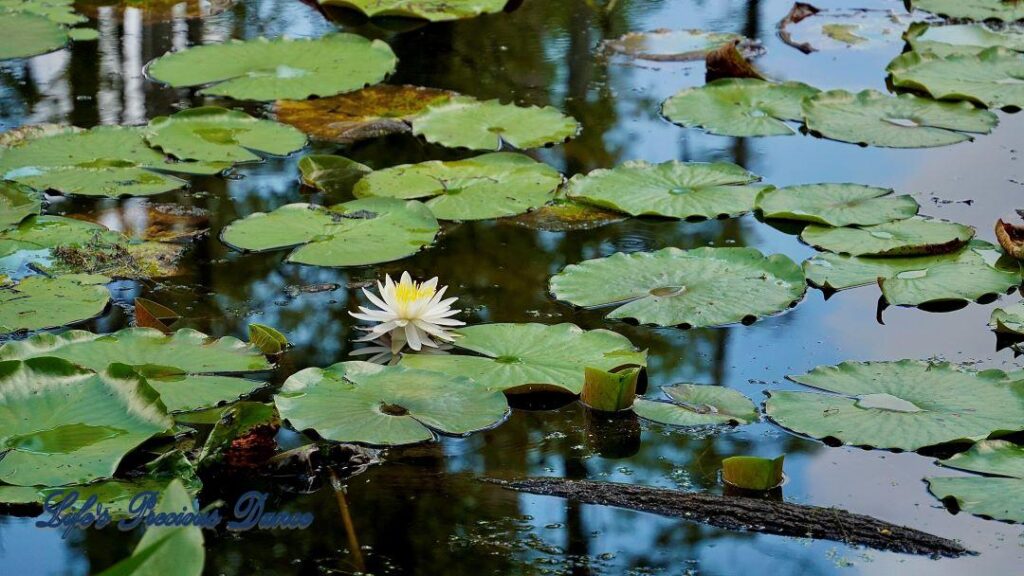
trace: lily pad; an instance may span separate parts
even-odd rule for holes
[[[802,299],[806,286],[803,273],[798,265],[784,255],[777,254],[767,257],[754,248],[719,248],[707,247],[685,250],[670,247],[655,252],[621,253],[568,266],[550,280],[550,291],[559,299],[581,307],[618,306],[606,317],[614,319],[632,318],[641,323],[663,326],[700,327],[717,326],[739,322],[749,323],[762,316],[778,313],[794,305]]]
[[[221,237],[226,244],[240,250],[259,252],[297,247],[287,256],[287,261],[301,264],[336,267],[365,265],[393,261],[410,256],[432,243],[439,228],[436,218],[426,206],[417,201],[405,201],[389,198],[364,198],[325,208],[308,204],[288,204],[270,213],[255,213],[226,227]]]
[[[317,140],[348,144],[367,139],[381,137],[391,134],[411,132],[411,120],[432,105],[448,102],[456,93],[444,90],[405,85],[382,85],[366,87],[354,92],[323,98],[296,101],[290,100],[279,100],[275,105],[277,120],[295,127]]]
[[[855,256],[911,256],[941,254],[958,251],[973,238],[975,231],[971,227],[955,223],[922,218],[911,218],[894,222],[861,227],[829,227],[817,225],[808,225],[801,234],[801,239],[817,249]]]
[[[935,445],[960,441],[975,441],[1024,429],[1024,388],[1019,383],[1007,381],[1005,373],[999,370],[976,372],[948,363],[932,363],[910,360],[891,362],[846,362],[835,366],[819,367],[804,375],[788,377],[793,381],[830,393],[786,391],[772,392],[765,406],[766,414],[783,427],[816,438],[833,438],[844,444],[890,449],[913,450]]]
[[[792,186],[776,189],[765,190],[757,198],[757,208],[765,218],[801,221],[830,226],[870,226],[910,218],[917,214],[920,205],[911,197],[906,195],[892,196],[894,190],[849,183],[824,183]]]
[[[203,86],[201,94],[247,100],[268,101],[282,99],[303,99],[313,96],[331,96],[360,89],[380,82],[395,69],[397,59],[388,45],[380,40],[370,40],[354,34],[334,33],[315,39],[259,38],[247,41],[233,40],[223,44],[203,45],[164,55],[149,64],[146,70],[152,78],[176,88]]]
[[[905,0],[909,8],[930,12],[947,18],[975,20],[998,20],[1008,22],[1024,19],[1024,5],[1015,0]]]
[[[346,194],[350,192],[354,184],[362,178],[373,171],[370,167],[341,156],[327,155],[309,155],[302,158],[298,164],[302,184],[330,194]]]
[[[322,5],[338,6],[360,12],[368,17],[398,17],[415,18],[435,22],[472,18],[485,14],[502,12],[509,0],[319,0]]]
[[[117,364],[98,374],[57,358],[36,358],[30,360],[0,362],[0,446],[7,451],[0,463],[0,480],[9,484],[25,486],[56,486],[73,483],[83,483],[112,476],[123,456],[154,435],[166,431],[173,425],[157,395],[140,376],[127,366]]]
[[[69,25],[80,24],[88,19],[84,16],[75,12],[74,0],[0,0],[0,12],[26,13],[44,17],[56,24]]]
[[[1024,108],[1024,57],[1019,53],[995,47],[976,54],[962,54],[943,57],[929,53],[907,52],[894,59],[887,67],[895,87],[923,92],[938,100],[965,100],[991,108]]]
[[[551,145],[572,139],[580,132],[580,125],[574,118],[564,115],[554,107],[522,107],[511,104],[502,104],[498,100],[480,101],[465,97],[456,97],[444,104],[433,105],[413,119],[413,133],[423,137],[429,142],[453,148],[467,148],[477,150],[498,150],[507,145],[520,149],[525,149]]]
[[[551,390],[580,394],[584,383],[584,368],[589,367],[606,370],[628,365],[646,366],[646,352],[637,352],[626,337],[607,330],[583,330],[576,325],[565,323],[556,325],[499,323],[471,326],[454,330],[456,348],[479,354],[479,356],[448,354],[404,354],[400,362],[402,366],[467,377],[486,388],[514,393]]]
[[[558,171],[525,155],[515,153],[497,152],[453,162],[430,161],[417,164],[396,166],[368,174],[353,187],[355,197],[392,197],[402,199],[425,199],[426,205],[437,218],[444,220],[478,220],[517,215],[543,205],[553,198],[563,178]]]
[[[152,119],[145,131],[146,139],[150,145],[182,160],[202,160],[208,162],[238,163],[260,161],[261,157],[253,152],[282,156],[303,148],[306,143],[305,135],[293,127],[267,120],[257,119],[243,112],[216,107],[201,107],[181,111],[169,116],[162,116]]]
[[[105,310],[110,300],[110,294],[104,284],[110,282],[110,278],[98,275],[70,275],[57,277],[29,276],[17,284],[0,286],[0,335],[26,330],[36,330],[58,327],[90,319],[99,315]]]
[[[784,121],[801,119],[801,103],[803,99],[817,94],[820,90],[798,82],[775,83],[751,78],[726,78],[713,81],[703,86],[685,89],[665,101],[662,107],[662,114],[672,122],[685,127],[700,127],[713,134],[741,137],[783,135],[790,135],[796,132]]]
[[[678,426],[695,426],[737,424],[749,424],[758,420],[758,412],[753,402],[743,394],[735,390],[720,386],[683,384],[667,387],[662,387],[662,391],[672,402],[654,401],[638,397],[632,408],[639,417],[660,423]]]
[[[998,124],[998,118],[989,111],[977,109],[968,102],[939,102],[907,94],[891,97],[873,90],[865,90],[856,94],[840,90],[833,90],[808,98],[803,104],[803,113],[806,126],[811,132],[830,139],[864,145],[900,148],[914,148],[944,146],[974,139],[968,133],[989,133]]]
[[[780,23],[779,30],[780,35],[786,43],[806,53],[821,50],[847,49],[853,47],[871,47],[879,44],[899,42],[908,18],[900,15],[891,10],[854,8],[820,9],[804,3],[797,3],[786,18]]]
[[[64,47],[68,41],[67,28],[43,16],[31,13],[6,11],[4,5],[0,4],[0,34],[5,40],[0,48],[0,60],[29,57],[50,52]]]
[[[968,451],[937,462],[944,466],[999,477],[926,477],[931,493],[941,500],[954,499],[960,509],[976,515],[1012,522],[1024,523],[1024,447],[1007,441],[987,440],[974,445]]]
[[[687,219],[705,219],[733,217],[752,210],[758,194],[771,187],[747,185],[761,178],[734,164],[722,162],[716,163],[690,163],[670,161],[665,163],[628,162],[610,170],[604,169],[595,170],[585,175],[574,176],[569,182],[566,193],[568,197],[601,207],[619,211],[636,216],[650,215]]]
[[[914,51],[920,53],[931,53],[941,57],[959,54],[976,54],[993,47],[1001,47],[1024,53],[1024,31],[1015,28],[997,29],[979,23],[963,24],[932,25],[921,23],[914,23],[903,36]]]
[[[645,32],[630,32],[616,39],[603,41],[602,46],[605,52],[621,54],[633,58],[664,62],[674,62],[703,60],[707,53],[735,41],[740,41],[739,49],[749,56],[757,55],[759,46],[755,43],[738,34],[706,31],[695,29],[672,30],[668,29],[659,29]]]
[[[527,213],[512,218],[508,218],[502,221],[530,229],[557,232],[594,229],[625,220],[628,217],[620,212],[604,210],[590,205],[562,198],[556,198],[553,202]]]
[[[991,329],[998,333],[1007,334],[1017,336],[1024,336],[1024,303],[1020,302],[1003,308],[997,308],[993,310],[988,324]]]
[[[41,213],[41,197],[29,187],[9,182],[0,182],[0,230],[19,223],[27,217]]]
[[[324,369],[308,368],[290,376],[274,399],[281,416],[299,431],[312,430],[327,440],[389,446],[424,442],[435,438],[434,431],[451,435],[466,435],[501,424],[510,411],[502,392],[486,388],[468,378],[396,366],[383,366],[362,362],[342,362]]]

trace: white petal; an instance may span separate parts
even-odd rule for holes
[[[421,342],[419,332],[415,325],[410,323],[405,326],[405,334],[409,345],[412,350],[417,351],[421,350]]]

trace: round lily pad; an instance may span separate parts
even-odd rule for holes
[[[502,392],[488,389],[465,377],[395,366],[383,366],[362,362],[342,362],[324,369],[308,368],[290,376],[274,399],[281,416],[299,431],[313,430],[324,439],[340,442],[351,442],[387,446],[417,443],[434,439],[434,431],[452,435],[466,435],[496,426],[503,421],[510,410]]]
[[[668,29],[659,29],[645,32],[630,32],[616,39],[603,41],[602,46],[605,51],[640,59],[665,62],[703,60],[707,53],[735,41],[741,42],[739,49],[750,56],[757,54],[756,45],[741,35],[730,33],[714,32],[695,29],[672,30]]]
[[[98,374],[57,358],[38,358],[29,360],[0,362],[0,449],[7,451],[0,463],[0,482],[25,486],[56,486],[74,483],[83,483],[112,476],[123,457],[152,436],[170,429],[173,424],[155,392],[131,368],[118,364]]]
[[[601,207],[619,211],[636,216],[649,215],[688,219],[707,219],[737,216],[752,210],[758,193],[771,187],[747,185],[761,178],[734,164],[722,162],[716,163],[689,163],[672,161],[656,164],[635,161],[623,164],[610,170],[598,169],[587,174],[574,176],[570,181],[566,193],[568,197]]]
[[[24,58],[53,51],[64,47],[68,41],[67,29],[62,25],[40,15],[23,12],[16,12],[0,11],[0,37],[5,38],[0,50],[0,60],[19,58]]]
[[[427,141],[454,148],[466,148],[478,150],[498,150],[506,145],[521,149],[526,149],[550,145],[572,139],[580,130],[580,125],[574,118],[564,115],[554,107],[522,107],[511,104],[503,104],[496,100],[482,101],[459,96],[446,103],[431,106],[424,112],[413,119],[413,133],[424,137]]]
[[[825,138],[864,145],[900,148],[936,147],[972,140],[968,133],[989,133],[998,124],[998,118],[989,111],[977,109],[968,102],[939,102],[907,94],[891,97],[873,90],[865,90],[856,94],[840,90],[821,93],[804,101],[803,114],[807,129]]]
[[[628,365],[646,366],[646,354],[635,349],[626,337],[607,330],[584,330],[572,324],[545,325],[533,323],[521,324],[504,324],[500,323],[465,327],[454,331],[457,339],[452,343],[456,348],[480,354],[476,356],[456,354],[404,354],[399,365],[471,378],[485,388],[515,393],[542,390],[560,390],[579,395],[584,383],[584,369],[588,367],[606,370]]]
[[[974,229],[968,226],[950,222],[920,218],[912,218],[887,223],[861,227],[829,227],[809,224],[801,233],[801,239],[808,244],[821,250],[856,256],[907,256],[941,254],[958,251],[974,237]]]
[[[502,12],[509,0],[319,0],[322,5],[338,6],[360,12],[368,17],[398,17],[415,18],[435,22],[471,18],[485,14]]]
[[[287,258],[289,262],[319,266],[337,267],[366,265],[396,260],[410,256],[432,243],[439,228],[436,218],[425,205],[417,201],[406,201],[389,198],[364,198],[332,206],[328,208],[301,203],[285,205],[270,213],[256,213],[228,225],[222,232],[221,239],[230,246],[239,250],[258,252],[296,247]]]
[[[110,293],[104,285],[111,279],[104,276],[83,274],[51,277],[41,276],[28,276],[15,285],[0,286],[0,335],[25,330],[35,330],[58,327],[90,319],[101,314],[106,308],[110,300]]]
[[[175,87],[207,86],[199,92],[213,96],[224,96],[242,100],[268,101],[282,99],[303,99],[312,96],[330,96],[363,88],[380,82],[395,69],[397,60],[389,45],[379,40],[369,40],[355,34],[335,33],[315,39],[259,39],[200,46],[162,56],[148,65],[147,72],[152,78]]]
[[[703,86],[683,90],[665,101],[662,107],[662,114],[671,121],[685,127],[700,127],[713,134],[741,137],[783,135],[792,135],[795,131],[784,121],[801,119],[801,103],[804,98],[818,94],[818,89],[796,82],[774,83],[752,78],[726,78],[713,81]]]
[[[930,12],[947,18],[975,20],[998,20],[1008,22],[1024,19],[1024,6],[1015,0],[906,0],[911,8]]]
[[[938,100],[965,100],[991,108],[1024,107],[1024,57],[1019,53],[995,47],[976,54],[962,54],[943,57],[929,53],[907,52],[894,59],[887,67],[895,87],[923,92]]]
[[[1005,521],[1024,523],[1024,446],[1001,440],[986,440],[976,444],[967,451],[937,462],[944,466],[997,477],[926,477],[931,493],[941,500],[953,499],[959,508],[972,514]]]
[[[257,119],[243,112],[216,107],[201,107],[181,111],[169,116],[162,116],[152,119],[145,131],[146,139],[150,145],[182,160],[199,160],[234,163],[259,161],[261,157],[252,151],[282,156],[300,149],[306,145],[306,135],[293,127],[267,120]]]
[[[1001,47],[1024,53],[1024,31],[1015,28],[995,29],[981,23],[934,25],[914,23],[903,36],[914,51],[920,53],[931,53],[941,57],[959,54],[976,54],[993,47]]]
[[[757,208],[765,218],[804,221],[828,226],[875,225],[910,218],[917,214],[920,205],[911,197],[904,195],[892,196],[894,190],[849,183],[824,183],[792,186],[762,191],[757,200]]]
[[[992,311],[989,322],[989,326],[998,333],[1007,334],[1018,336],[1024,336],[1024,303],[1020,302],[1003,308],[997,308]]]
[[[1024,429],[1024,388],[1007,380],[1004,372],[997,370],[975,372],[952,364],[903,360],[892,362],[847,362],[834,366],[819,367],[804,375],[788,377],[793,381],[830,393],[786,391],[772,392],[765,406],[766,414],[783,427],[816,438],[833,438],[845,444],[890,449],[912,450],[955,441],[975,441],[996,435]]]
[[[778,313],[796,304],[802,298],[806,288],[804,276],[799,266],[786,256],[778,254],[767,257],[754,248],[717,248],[707,247],[685,250],[670,247],[655,252],[621,253],[568,266],[550,280],[550,289],[556,298],[583,307],[618,306],[607,315],[612,319],[632,318],[643,324],[666,326],[697,327],[717,326],[739,322],[751,322],[762,316]]]
[[[29,187],[10,182],[0,182],[0,230],[19,223],[27,217],[41,213],[41,197]]]
[[[758,412],[753,402],[743,394],[735,390],[720,386],[683,384],[667,387],[662,387],[662,391],[672,402],[655,401],[639,398],[634,403],[633,410],[639,417],[664,424],[680,426],[694,426],[736,424],[748,424],[758,420]]]
[[[432,161],[383,169],[366,175],[352,188],[355,197],[390,197],[404,199],[425,199],[425,204],[437,218],[444,220],[478,220],[517,215],[543,205],[554,198],[555,191],[562,181],[561,174],[549,166],[522,154],[499,152],[453,162]]]

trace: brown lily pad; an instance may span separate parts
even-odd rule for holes
[[[1024,259],[1024,227],[1018,226],[999,219],[995,226],[995,233],[999,243],[1006,253],[1018,259]]]
[[[706,64],[706,82],[711,82],[718,79],[727,78],[751,78],[763,80],[767,80],[749,61],[739,47],[740,42],[735,40],[707,53],[705,60]]]

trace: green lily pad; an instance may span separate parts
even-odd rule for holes
[[[1020,336],[1024,336],[1024,303],[1020,302],[1003,308],[997,308],[992,311],[988,325],[991,329],[998,333]]]
[[[224,409],[215,422],[214,427],[203,446],[198,458],[200,465],[205,466],[225,464],[225,457],[229,457],[234,441],[255,431],[262,430],[275,433],[280,426],[280,420],[273,405],[257,402],[239,402]]]
[[[31,331],[62,326],[90,319],[99,315],[105,310],[110,300],[110,293],[104,285],[111,280],[105,276],[84,274],[52,277],[30,276],[13,285],[0,286],[0,335],[27,330]]]
[[[633,406],[633,410],[639,417],[664,424],[679,426],[696,426],[734,424],[749,424],[758,420],[758,412],[753,402],[739,391],[720,386],[685,384],[662,387],[662,391],[672,402],[653,401],[638,397]]]
[[[665,101],[662,107],[662,114],[672,122],[685,127],[700,127],[713,134],[741,137],[783,135],[790,135],[796,132],[785,121],[797,121],[801,119],[801,103],[803,99],[817,94],[820,90],[798,82],[774,83],[752,78],[727,78],[714,81],[703,86],[685,89]]]
[[[829,227],[809,224],[802,232],[800,236],[803,241],[817,249],[855,256],[913,256],[949,253],[958,251],[974,237],[974,229],[968,226],[950,222],[921,218],[913,218],[887,223],[861,227]]]
[[[1024,429],[1024,387],[1006,380],[1006,374],[998,370],[975,372],[952,364],[903,360],[894,362],[846,362],[835,366],[819,367],[804,375],[788,377],[793,381],[830,393],[785,391],[772,392],[765,405],[766,415],[783,427],[816,438],[833,438],[845,444],[890,449],[912,450],[957,441],[976,441],[992,436]]]
[[[373,171],[370,167],[341,156],[325,155],[309,155],[302,158],[298,163],[301,183],[329,194],[348,194],[356,182]]]
[[[319,266],[337,267],[366,265],[397,260],[414,254],[424,247],[432,243],[439,228],[436,218],[425,205],[417,201],[405,201],[389,198],[364,198],[325,208],[308,204],[288,204],[270,213],[255,213],[224,228],[221,238],[226,244],[240,250],[258,252],[296,247],[287,258],[289,262]]]
[[[435,22],[472,18],[485,14],[502,12],[509,0],[319,0],[321,5],[337,6],[357,11],[370,18],[377,17],[398,17],[415,18]]]
[[[976,54],[961,54],[942,57],[929,53],[907,52],[894,59],[887,67],[894,87],[923,92],[938,100],[965,100],[991,108],[1024,107],[1024,57],[1019,53],[995,47]]]
[[[382,81],[395,69],[397,60],[389,45],[379,40],[369,40],[355,34],[335,33],[315,39],[258,39],[199,46],[162,56],[149,64],[147,70],[150,77],[174,87],[206,86],[199,93],[212,96],[224,96],[242,100],[268,101],[282,99],[303,99],[313,96],[328,96],[357,90]]]
[[[488,389],[465,377],[394,366],[383,366],[362,362],[342,362],[324,369],[308,368],[290,376],[274,399],[281,416],[299,431],[314,430],[324,439],[340,442],[353,442],[385,446],[418,443],[434,439],[434,431],[452,435],[466,435],[496,426],[503,421],[509,412],[508,404],[500,391]]]
[[[525,149],[551,145],[572,139],[580,132],[580,125],[574,118],[564,115],[554,107],[522,107],[511,104],[502,104],[498,100],[480,101],[465,97],[456,97],[443,104],[433,105],[413,119],[413,134],[422,136],[429,142],[453,148],[467,148],[477,150],[498,150],[506,145],[521,149]]]
[[[615,319],[632,318],[643,324],[653,324],[661,326],[704,327],[754,321],[758,317],[778,313],[796,304],[802,298],[806,288],[804,276],[799,266],[786,256],[778,254],[767,257],[754,248],[717,248],[707,247],[685,250],[670,247],[655,252],[621,253],[568,266],[550,280],[550,291],[559,299],[581,307],[618,306],[606,317]]]
[[[646,352],[637,352],[626,337],[607,330],[584,331],[576,325],[565,323],[556,325],[499,323],[465,327],[453,331],[457,338],[452,344],[457,348],[481,355],[477,356],[453,354],[404,354],[400,362],[402,366],[467,377],[488,389],[499,390],[513,393],[543,390],[564,391],[579,395],[584,383],[584,368],[589,367],[607,371],[625,365],[646,366]]]
[[[930,12],[946,18],[976,20],[998,20],[1008,22],[1024,19],[1024,5],[1015,0],[905,0],[909,8]]]
[[[179,189],[187,185],[184,180],[161,173],[167,171],[197,174],[216,174],[231,164],[210,162],[170,163],[160,153],[148,147],[141,129],[115,126],[101,126],[86,131],[72,132],[66,131],[29,139],[15,146],[0,149],[0,174],[6,179],[15,181],[39,190],[54,190],[60,193],[111,197],[152,195]]]
[[[170,429],[173,424],[156,394],[141,377],[125,365],[115,364],[99,374],[57,358],[36,358],[30,360],[0,362],[0,447],[7,451],[0,463],[0,480],[9,484],[25,486],[56,486],[74,483],[83,483],[112,476],[123,456],[154,435]]]
[[[78,24],[87,21],[86,17],[75,12],[75,0],[0,0],[0,12],[28,13],[43,17],[56,24],[69,25]]]
[[[602,209],[583,203],[556,197],[554,201],[533,211],[511,218],[506,218],[503,222],[535,230],[559,232],[594,229],[625,220],[627,216],[617,211],[610,211]]]
[[[792,186],[762,191],[758,197],[756,206],[765,218],[795,220],[836,227],[853,225],[870,226],[910,218],[917,214],[920,205],[911,197],[906,195],[892,196],[894,190],[849,183],[823,183]]]
[[[937,462],[944,466],[1000,477],[926,477],[931,493],[941,500],[954,499],[960,509],[976,515],[1011,522],[1024,523],[1024,447],[1010,442],[998,440],[986,440],[976,444],[968,451]]]
[[[900,148],[934,147],[953,144],[974,139],[968,133],[989,133],[998,124],[998,118],[989,111],[977,109],[968,102],[939,102],[907,94],[891,97],[873,90],[865,90],[856,94],[840,90],[832,90],[807,99],[803,102],[803,113],[806,126],[811,132],[830,139],[864,145]]]
[[[50,52],[64,47],[68,41],[67,28],[42,16],[30,13],[5,11],[4,6],[0,3],[0,34],[5,40],[0,48],[0,60],[29,57]]]
[[[181,111],[169,116],[162,116],[152,119],[145,131],[146,139],[150,145],[181,160],[197,160],[232,163],[260,161],[261,157],[253,152],[282,156],[303,148],[306,143],[306,136],[294,127],[267,120],[257,119],[243,112],[216,107],[201,107]]]
[[[621,54],[634,58],[654,61],[671,62],[703,60],[707,53],[735,41],[741,42],[738,48],[749,56],[757,53],[756,44],[740,35],[731,33],[713,32],[695,29],[671,30],[667,28],[644,32],[630,32],[616,39],[603,41],[602,47],[605,52]]]
[[[747,185],[761,178],[734,164],[722,162],[714,163],[689,163],[672,161],[656,164],[635,161],[623,164],[610,170],[598,169],[587,174],[574,176],[569,182],[566,193],[568,197],[604,208],[620,211],[635,216],[651,215],[687,219],[708,219],[738,216],[753,209],[758,194],[771,187]]]
[[[900,306],[918,306],[951,302],[977,301],[983,298],[1006,293],[1020,286],[1022,280],[1020,263],[1010,258],[1001,258],[992,262],[991,252],[973,250],[955,261],[931,265],[923,270],[909,270],[896,273],[889,277],[883,277],[878,281],[885,299],[889,304]]]
[[[515,153],[497,152],[453,162],[430,161],[417,164],[396,166],[368,174],[355,185],[353,192],[356,197],[391,197],[403,199],[425,199],[426,205],[437,218],[444,220],[477,220],[513,216],[541,206],[553,198],[563,178],[558,171],[525,155]]]
[[[40,213],[41,209],[41,197],[29,187],[9,182],[0,182],[0,230],[19,223],[28,217]]]
[[[977,54],[990,48],[1001,47],[1024,53],[1024,31],[1011,28],[998,30],[981,23],[964,24],[930,25],[922,23],[914,23],[903,36],[914,51],[920,53],[931,53],[941,57],[959,54]]]
[[[105,244],[116,244],[126,241],[124,237],[100,224],[67,217],[44,215],[40,216],[30,216],[14,227],[0,232],[0,257],[5,257],[23,250],[43,250],[65,246],[86,245],[92,242],[101,242]]]

